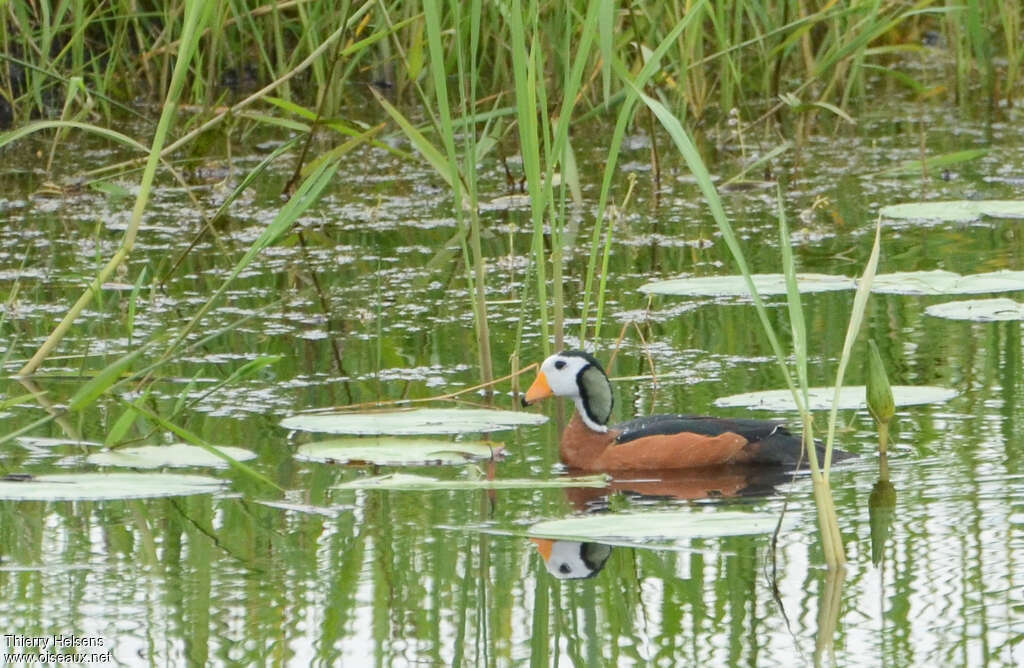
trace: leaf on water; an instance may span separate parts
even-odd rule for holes
[[[161,473],[72,473],[34,476],[26,480],[0,480],[0,499],[9,500],[56,501],[79,500],[114,500],[192,495],[212,493],[224,488],[225,482],[208,476]]]
[[[14,441],[20,445],[27,448],[48,447],[74,446],[78,447],[93,446],[102,446],[102,443],[92,441],[76,440],[69,438],[57,438],[43,437],[23,436],[18,438]]]
[[[1007,298],[995,298],[991,299],[965,300],[932,305],[925,309],[925,314],[936,317],[958,320],[968,320],[982,322],[1024,320],[1024,304]]]
[[[612,544],[626,544],[685,541],[690,539],[768,533],[774,532],[779,518],[776,514],[717,510],[713,512],[684,511],[622,514],[609,514],[544,521],[534,524],[528,531],[529,536],[541,538],[595,541]]]
[[[787,411],[796,410],[791,393],[788,389],[744,393],[720,398],[714,402],[715,407],[730,408],[738,407],[778,411]],[[946,402],[957,396],[957,392],[951,389],[932,386],[891,386],[896,407]],[[844,386],[839,394],[838,408],[844,410],[867,409],[865,385]],[[835,387],[816,387],[808,389],[808,409],[813,410],[830,410]]]
[[[976,159],[987,154],[989,149],[970,149],[932,156],[928,157],[925,161],[919,160],[907,160],[879,172],[882,175],[907,176],[921,175],[925,168],[925,164],[932,169],[956,164]]]
[[[669,295],[718,297],[716,296],[749,296],[747,285],[743,275],[730,275],[726,276],[694,277],[649,282],[638,288],[641,292],[654,294]],[[857,287],[853,278],[842,276],[807,273],[796,274],[798,290],[802,293],[809,293],[840,290],[852,290]],[[763,296],[772,295],[783,295],[787,293],[785,276],[781,274],[755,274],[751,276],[759,293]]]
[[[330,463],[364,462],[382,465],[396,465],[463,464],[502,454],[503,448],[502,444],[478,442],[461,442],[430,439],[372,438],[349,438],[317,442],[302,445],[297,449],[296,458],[301,460]]]
[[[887,294],[918,295],[939,295],[972,294],[1024,290],[1024,271],[1004,270],[978,274],[963,275],[943,270],[900,272],[876,275],[871,292]],[[666,295],[715,297],[720,296],[749,296],[746,283],[741,274],[728,276],[684,278],[650,282],[638,288],[641,292]],[[816,274],[797,274],[797,285],[800,293],[807,293],[853,289],[857,287],[855,279],[843,276]],[[787,294],[784,274],[756,274],[752,277],[761,296]]]
[[[972,222],[986,217],[1013,218],[1024,218],[1024,201],[1004,200],[985,200],[979,201],[963,200],[939,202],[918,202],[884,206],[878,211],[883,218],[920,221]]]
[[[281,502],[268,501],[264,500],[256,500],[255,502],[265,506],[289,512],[295,512],[326,517],[336,517],[344,512],[348,512],[352,510],[353,506],[317,506],[309,504]]]
[[[88,463],[103,466],[119,466],[137,468],[187,467],[201,466],[206,467],[228,467],[228,461],[215,455],[204,448],[183,443],[167,445],[146,445],[92,453],[85,458]],[[224,446],[216,446],[218,450],[238,461],[254,459],[256,454],[243,448]]]
[[[511,194],[497,197],[487,202],[481,204],[480,208],[483,210],[506,210],[528,208],[531,206],[532,198],[526,194]]]
[[[596,475],[546,479],[462,479],[446,480],[412,474],[395,473],[386,475],[357,479],[334,486],[331,489],[377,489],[400,490],[442,490],[485,489],[526,489],[580,487],[607,487],[611,477],[602,474]]]
[[[1006,270],[977,274],[962,275],[944,270],[901,272],[877,275],[871,290],[876,293],[909,295],[942,295],[973,294],[1024,290],[1024,271],[1010,271]]]
[[[286,418],[281,422],[281,426],[287,429],[336,434],[373,435],[454,434],[497,431],[524,425],[535,425],[543,423],[548,419],[540,413],[507,411],[488,409],[409,409],[320,414],[302,414]]]
[[[938,269],[928,272],[898,272],[894,274],[882,274],[875,278],[871,291],[889,294],[916,295],[940,295],[977,294],[987,292],[1007,292],[1024,289],[1024,272],[1011,272],[1005,269],[984,274],[969,274],[965,276]]]

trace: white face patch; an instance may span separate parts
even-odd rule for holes
[[[591,430],[602,433],[607,432],[607,422],[611,412],[612,402],[610,387],[602,370],[589,359],[578,354],[557,353],[546,359],[541,365],[541,369],[554,395],[573,399],[576,405],[577,411],[583,421]],[[586,387],[581,389],[580,383],[585,383]]]
[[[586,359],[576,356],[563,355],[559,353],[551,356],[542,363],[541,370],[544,374],[553,393],[558,396],[576,399],[581,397],[577,381],[578,374],[589,364]]]

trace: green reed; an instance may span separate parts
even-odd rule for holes
[[[276,488],[275,484],[246,465],[233,460],[197,435],[171,421],[185,405],[183,393],[171,418],[158,415],[143,404],[155,372],[174,358],[176,354],[195,345],[185,345],[206,312],[214,306],[237,276],[265,249],[290,230],[296,219],[314,204],[337,172],[340,158],[349,150],[374,135],[373,129],[350,139],[301,170],[305,177],[292,196],[235,265],[228,276],[184,326],[172,335],[165,334],[133,346],[131,350],[95,373],[71,397],[65,410],[50,405],[43,393],[36,390],[31,377],[70,329],[81,312],[94,299],[102,296],[100,286],[126,261],[132,250],[155,177],[190,66],[192,55],[196,52],[206,8],[197,2],[186,5],[178,47],[179,53],[161,118],[155,132],[133,212],[120,247],[113,257],[103,265],[89,287],[33,356],[21,369],[22,381],[50,415],[29,426],[35,428],[50,420],[65,421],[65,413],[82,414],[104,397],[116,396],[115,391],[129,383],[142,389],[143,398],[124,405],[121,415],[115,420],[106,440],[108,445],[116,445],[141,416],[161,428],[226,459],[235,468],[251,478]],[[14,142],[31,133],[52,127],[62,131],[79,130],[94,132],[143,151],[144,147],[120,133],[76,121],[41,121],[0,136],[0,146]],[[225,208],[257,177],[293,143],[287,142],[246,176],[225,201]],[[233,372],[220,386],[235,383],[276,360],[264,356]],[[132,292],[126,326],[130,338],[132,334],[136,301],[145,277],[139,275]],[[25,430],[0,436],[1,443]]]
[[[455,119],[449,96],[447,77],[448,59],[442,38],[443,14],[437,2],[425,2],[424,18],[429,56],[428,73],[433,85],[433,107],[429,104],[425,91],[416,82],[416,88],[428,111],[436,107],[437,113],[431,116],[432,132],[441,139],[441,149],[397,107],[374,90],[378,103],[395,122],[420,154],[451,188],[457,233],[449,243],[457,243],[461,249],[474,317],[478,361],[482,383],[489,383],[493,377],[486,299],[486,259],[482,251],[476,164],[493,142],[488,141],[489,122],[479,131],[475,112],[478,75],[477,59],[481,6],[479,2],[470,3],[466,19],[462,19],[462,5],[453,6],[455,38],[451,43],[459,85],[457,99],[461,116]],[[424,54],[420,45],[411,51],[402,50],[404,67],[411,73],[420,70]],[[461,156],[456,146],[457,129],[463,139]]]
[[[643,58],[641,51],[661,42],[684,19],[688,25],[665,55],[658,77],[667,101],[685,110],[684,119],[724,118],[728,111],[791,92],[808,104],[827,103],[851,112],[867,100],[867,71],[891,64],[900,53],[941,61],[952,56],[944,87],[966,103],[968,88],[979,81],[986,100],[1013,100],[1021,90],[1021,13],[1013,2],[986,0],[955,6],[924,0],[908,4],[868,0],[810,6],[789,0],[765,3],[600,3],[599,7],[577,0],[570,3],[518,3],[513,6],[439,4],[432,19],[447,43],[454,36],[464,54],[475,39],[476,101],[512,91],[523,74],[515,49],[524,35],[541,48],[529,56],[548,70],[538,73],[546,88],[537,95],[555,101],[572,85],[570,61],[560,61],[566,44],[582,45],[591,30],[598,41],[583,53],[590,68],[580,102],[588,105],[607,104],[627,90],[614,77],[610,64],[615,58],[628,63]],[[11,0],[0,9],[0,99],[18,124],[35,115],[51,116],[77,77],[109,119],[126,101],[145,96],[156,101],[168,87],[180,45],[179,28],[186,0],[158,3],[145,10],[129,0],[45,3]],[[331,38],[334,29],[352,18],[343,6],[304,0],[268,4],[260,0],[229,0],[204,4],[204,31],[182,102],[208,106],[229,101],[243,91],[284,76]],[[277,92],[285,99],[308,106],[323,100],[330,115],[346,105],[345,85],[392,78],[401,96],[419,78],[425,61],[424,4],[416,2],[377,3],[369,0],[356,5],[351,46],[404,22],[391,41],[359,45],[340,71],[333,71],[330,53],[312,59],[306,81],[283,80]],[[921,45],[924,33],[938,35],[941,43],[933,52]]]
[[[46,3],[12,0],[0,6],[0,123],[9,114],[14,130],[0,137],[0,147],[39,130],[55,130],[50,155],[58,155],[64,133],[82,129],[135,148],[144,159],[97,167],[90,179],[145,164],[139,198],[122,246],[23,373],[35,370],[105,280],[130,252],[156,169],[181,151],[201,152],[200,136],[225,122],[284,127],[307,134],[322,126],[347,136],[345,143],[302,164],[303,197],[284,217],[312,204],[341,155],[375,136],[349,120],[353,86],[381,79],[395,84],[396,97],[378,102],[452,189],[457,232],[451,241],[464,260],[483,380],[493,378],[486,296],[487,259],[483,250],[476,166],[514,132],[530,197],[531,248],[543,346],[563,344],[566,309],[564,263],[572,239],[565,226],[580,195],[571,137],[597,115],[616,113],[616,123],[607,152],[581,301],[581,337],[600,336],[615,218],[609,212],[621,144],[641,109],[656,116],[681,148],[690,124],[724,118],[736,107],[747,121],[749,103],[772,107],[784,130],[800,138],[822,111],[848,119],[869,96],[868,73],[887,71],[898,56],[956,58],[940,84],[901,77],[914,93],[941,94],[944,86],[966,101],[977,77],[988,100],[1013,99],[1021,89],[1021,15],[1012,3],[988,0],[953,7],[926,0],[910,4],[865,0],[824,4],[816,10],[795,2],[561,3],[515,0],[509,3],[357,2],[350,7],[304,0],[276,3],[242,0],[207,3],[176,0],[141,11],[129,0]],[[141,142],[113,129],[112,119],[131,111],[125,102],[139,97],[166,102],[152,142]],[[412,94],[428,118],[419,125],[402,108]],[[934,30],[946,43],[933,52],[921,46],[921,34]],[[701,186],[720,225],[724,217],[709,181]],[[290,222],[253,246],[257,253],[290,226]],[[182,121],[174,110],[187,103],[196,114]],[[687,162],[703,165],[694,148]],[[35,116],[62,119],[27,122]]]
[[[530,2],[525,8],[516,0],[510,8],[510,31],[519,140],[528,192],[530,196],[533,233],[532,254],[535,262],[543,351],[548,353],[548,342],[553,338],[555,348],[563,348],[565,311],[563,265],[566,240],[564,236],[569,194],[578,201],[578,175],[569,137],[573,117],[596,35],[599,3],[590,3],[586,13],[578,16],[568,9],[553,22],[563,26],[563,34],[546,36],[561,46],[552,64],[545,59],[545,37],[541,31],[541,9],[538,2]],[[553,333],[549,333],[547,305],[547,266],[544,261],[545,221],[549,230]],[[562,73],[561,86],[551,82],[544,76],[547,66]],[[579,21],[580,32],[576,40],[570,30],[575,21]],[[553,179],[560,170],[561,179],[556,191]],[[537,114],[538,109],[552,111]]]
[[[461,174],[455,148],[455,127],[447,92],[447,72],[443,50],[441,12],[436,0],[424,2],[432,80],[440,118],[440,135],[443,141],[450,172],[450,183],[453,189],[455,217],[463,243],[463,255],[466,261],[467,277],[474,310],[474,319],[478,344],[478,358],[482,383],[489,383],[493,378],[489,328],[486,301],[486,262],[481,245],[481,224],[478,209],[478,195],[476,169],[478,146],[474,118],[479,71],[477,67],[477,53],[479,48],[481,5],[478,0],[470,3],[466,19],[462,17],[462,3],[452,3],[451,10],[456,29],[464,32],[468,21],[468,35],[464,37],[457,31],[455,55],[461,114],[467,121]],[[467,212],[469,220],[468,231],[466,225]],[[468,249],[465,243],[468,234]]]
[[[660,102],[639,92],[620,63],[615,64],[625,84],[633,86],[643,103],[653,112],[672,139],[697,182],[721,234],[740,272],[744,276],[762,326],[774,352],[780,370],[802,417],[804,442],[811,466],[813,487],[819,518],[819,525],[827,566],[840,569],[846,562],[829,482],[829,471],[837,414],[838,397],[846,367],[859,331],[878,259],[880,238],[880,227],[876,232],[873,249],[857,291],[845,340],[836,375],[835,395],[829,421],[824,462],[819,462],[814,444],[812,419],[807,402],[808,381],[806,368],[808,356],[807,337],[795,275],[795,262],[790,249],[788,228],[782,211],[780,191],[780,246],[782,250],[781,262],[787,278],[790,322],[792,329],[797,378],[794,382],[787,360],[787,356],[775,332],[762,299],[758,292],[741,246],[722,205],[720,198],[702,157],[680,121]]]
[[[68,331],[78,316],[99,292],[102,285],[128,257],[132,251],[145,208],[152,188],[161,153],[171,130],[177,105],[183,91],[192,56],[196,52],[199,43],[198,34],[202,30],[206,16],[201,3],[189,3],[185,7],[182,29],[181,49],[170,84],[162,113],[155,132],[133,211],[119,250],[101,270],[87,289],[29,361],[19,370],[19,375],[28,375],[35,371]]]

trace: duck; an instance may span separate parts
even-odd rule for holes
[[[601,364],[592,354],[578,350],[565,350],[550,356],[541,363],[537,376],[522,398],[523,407],[553,396],[573,399],[576,410],[560,438],[560,458],[569,469],[596,472],[690,469],[733,464],[766,467],[804,468],[808,466],[801,439],[790,432],[782,422],[770,420],[692,415],[656,415],[638,418],[621,424],[610,425],[614,401],[611,384]],[[832,462],[850,458],[853,454],[833,449]],[[816,443],[819,461],[824,457],[824,445]]]

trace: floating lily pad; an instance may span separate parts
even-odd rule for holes
[[[744,276],[739,275],[692,277],[649,282],[639,288],[640,292],[665,295],[718,297],[716,296],[750,296]],[[857,287],[854,279],[842,276],[808,273],[797,274],[797,284],[801,293],[809,293],[842,290],[852,290]],[[787,293],[784,274],[754,274],[752,278],[759,294],[766,296],[771,295],[783,295]]]
[[[1016,218],[1024,218],[1024,201],[1002,200],[985,200],[979,201],[963,200],[939,202],[920,202],[883,206],[878,213],[886,218],[925,221],[971,222],[985,217]]]
[[[333,463],[364,462],[382,465],[409,466],[435,464],[464,464],[468,462],[489,458],[502,452],[503,448],[500,444],[477,442],[459,442],[429,439],[370,438],[351,438],[325,441],[300,445],[295,456],[300,460]]]
[[[204,448],[183,443],[167,445],[150,445],[122,448],[116,450],[97,452],[86,456],[86,462],[101,466],[118,466],[138,468],[184,467],[202,466],[209,467],[225,467],[229,465],[228,461],[215,455]],[[218,446],[218,450],[238,461],[250,460],[256,457],[255,453],[238,447]]]
[[[548,420],[544,415],[532,412],[519,412],[488,409],[435,409],[411,409],[320,414],[302,414],[283,419],[280,425],[287,429],[336,434],[371,435],[453,434],[496,431],[524,425],[538,425]]]
[[[163,473],[72,473],[34,476],[26,480],[0,480],[0,499],[9,500],[58,501],[73,500],[114,500],[179,496],[214,493],[225,485],[222,481],[206,476]]]
[[[68,438],[56,438],[42,437],[24,436],[16,438],[16,443],[27,448],[53,447],[68,446],[68,445],[80,447],[89,446],[101,446],[102,443],[90,441],[79,441]]]
[[[779,518],[776,514],[731,511],[701,512],[687,511],[649,513],[610,514],[545,521],[534,524],[527,532],[532,537],[573,540],[596,541],[608,544],[640,544],[684,541],[689,539],[767,533],[774,532]]]
[[[790,391],[786,389],[743,393],[717,399],[713,404],[718,407],[738,407],[777,411],[797,410]],[[896,406],[920,405],[945,402],[957,396],[957,392],[951,389],[932,386],[891,386]],[[867,409],[865,386],[843,386],[839,396],[839,409]],[[834,392],[834,387],[809,388],[808,395],[809,409],[814,410],[827,410],[831,409]]]
[[[466,479],[444,480],[427,476],[399,473],[357,479],[331,487],[334,489],[378,489],[401,490],[448,490],[471,489],[524,489],[579,487],[608,487],[610,477],[603,475],[596,475],[546,479]]]
[[[496,197],[485,203],[481,203],[481,208],[485,210],[506,210],[530,207],[532,199],[528,194],[513,194]]]
[[[877,275],[872,284],[872,291],[877,293],[911,295],[940,295],[973,294],[1024,290],[1024,271],[1002,271],[965,275],[942,270],[900,272]],[[639,287],[641,292],[666,295],[689,296],[748,296],[747,284],[741,275],[685,278],[651,282]],[[799,292],[808,293],[852,289],[856,288],[856,281],[850,277],[819,274],[797,274]],[[786,294],[785,279],[782,274],[757,274],[752,277],[760,294],[766,296]]]
[[[967,320],[983,322],[992,321],[1005,321],[1024,320],[1024,304],[1007,298],[992,298],[994,299],[964,300],[932,305],[925,309],[925,313],[931,316],[957,320]]]
[[[295,512],[326,517],[336,517],[342,513],[353,510],[353,506],[317,506],[309,504],[280,502],[261,500],[256,500],[256,503],[269,507],[290,512]]]
[[[899,272],[875,276],[871,291],[878,293],[909,295],[947,295],[988,293],[1024,290],[1024,271],[1000,271],[977,274],[964,275],[942,270]]]

